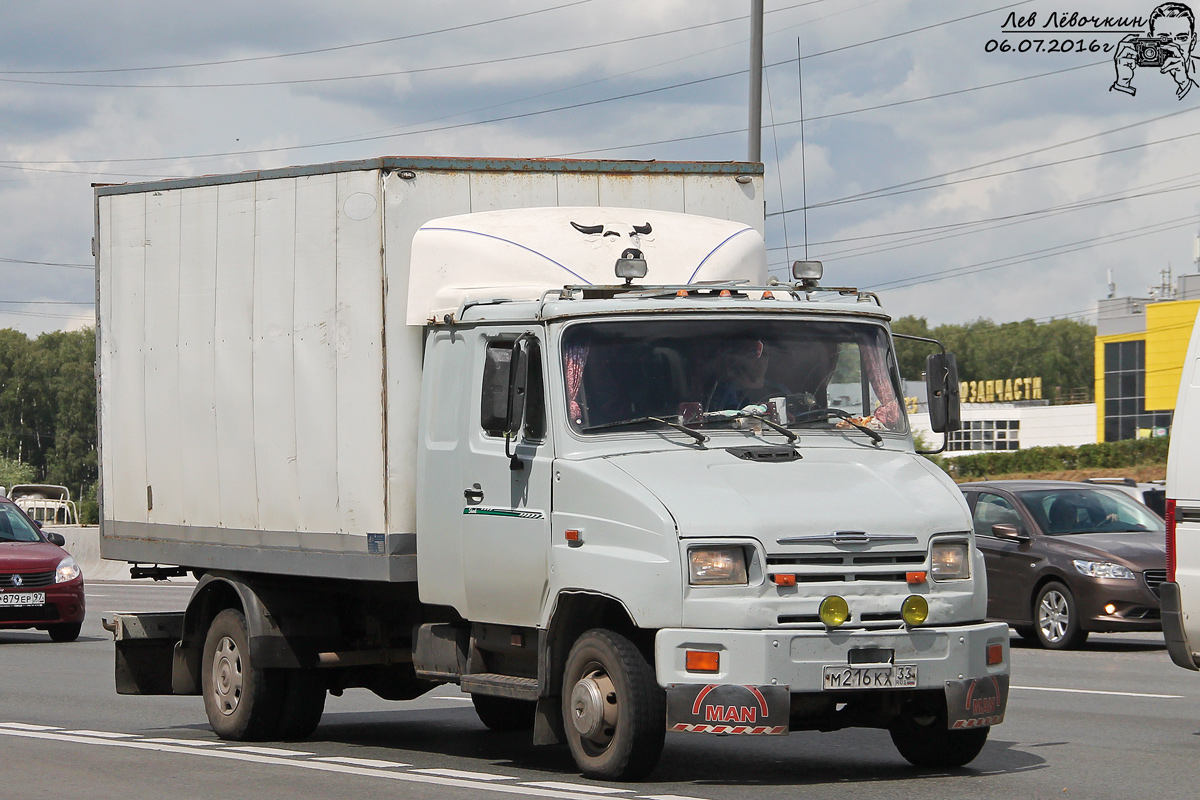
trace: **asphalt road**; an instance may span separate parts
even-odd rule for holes
[[[1006,724],[995,728],[981,756],[968,767],[948,772],[913,769],[898,756],[885,732],[860,730],[767,737],[720,737],[669,733],[662,764],[646,783],[602,784],[580,778],[565,748],[533,748],[524,734],[496,734],[481,726],[466,696],[447,686],[412,702],[390,703],[360,689],[329,699],[320,727],[308,742],[246,747],[221,742],[209,731],[199,697],[118,697],[112,688],[113,647],[99,620],[112,610],[182,610],[191,590],[187,585],[96,584],[88,586],[88,618],[79,642],[54,645],[45,633],[0,631],[0,798],[75,796],[91,800],[143,798],[235,798],[242,800],[350,797],[459,798],[549,797],[568,798],[624,797],[662,800],[748,798],[1087,798],[1194,798],[1200,751],[1200,675],[1172,666],[1158,635],[1094,635],[1082,652],[1052,653],[1027,647],[1014,638],[1012,690]]]

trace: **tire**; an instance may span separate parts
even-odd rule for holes
[[[522,700],[478,694],[471,694],[474,707],[480,720],[488,729],[499,732],[533,730],[537,701]]]
[[[82,626],[82,622],[66,623],[56,624],[48,626],[47,631],[52,641],[64,643],[74,641],[79,637]]]
[[[988,727],[959,730],[947,729],[945,716],[916,717],[907,713],[891,725],[889,731],[894,745],[901,756],[914,766],[945,769],[962,767],[976,758],[982,750],[990,731]]]
[[[665,740],[665,693],[657,684],[653,669],[635,645],[619,633],[602,629],[592,629],[580,636],[573,645],[565,665],[562,695],[562,714],[567,741],[576,763],[584,776],[595,779],[621,781],[637,780],[649,774],[658,763]]]
[[[1086,640],[1089,632],[1080,629],[1078,610],[1071,592],[1065,585],[1056,581],[1052,581],[1041,588],[1034,602],[1034,631],[1037,641],[1043,648],[1059,650],[1079,648]]]
[[[315,669],[284,670],[279,678],[284,684],[282,705],[274,736],[283,741],[298,741],[306,739],[311,735],[318,725],[322,716],[326,699],[326,687]]]
[[[280,671],[256,668],[251,661],[245,617],[239,610],[227,609],[216,615],[209,627],[204,644],[201,667],[202,692],[206,713],[213,731],[222,739],[238,741],[258,741],[272,738],[281,715],[281,702],[286,686]]]

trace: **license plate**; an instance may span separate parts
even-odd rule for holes
[[[4,592],[0,594],[0,607],[11,607],[40,606],[45,604],[45,592]]]
[[[873,666],[869,667],[859,666],[838,666],[823,667],[823,689],[828,690],[911,688],[917,685],[917,665]]]

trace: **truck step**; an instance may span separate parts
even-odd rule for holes
[[[460,687],[464,692],[473,693],[524,700],[538,700],[538,679],[512,676],[495,673],[477,673],[461,676]]]

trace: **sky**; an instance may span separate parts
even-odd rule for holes
[[[740,161],[748,158],[750,0],[440,0],[161,3],[136,0],[43,0],[0,4],[0,325],[31,334],[93,324],[93,183],[118,183],[385,156],[552,157]],[[1114,47],[1127,35],[1145,36],[1153,1],[1108,0],[765,0],[763,150],[770,269],[783,279],[795,259],[823,259],[826,283],[878,291],[893,316],[916,315],[936,324],[1070,317],[1094,323],[1096,303],[1115,285],[1115,296],[1146,296],[1165,276],[1196,272],[1194,241],[1200,226],[1200,84],[1179,99],[1175,80],[1151,66],[1136,67],[1130,92],[1115,90]]]

